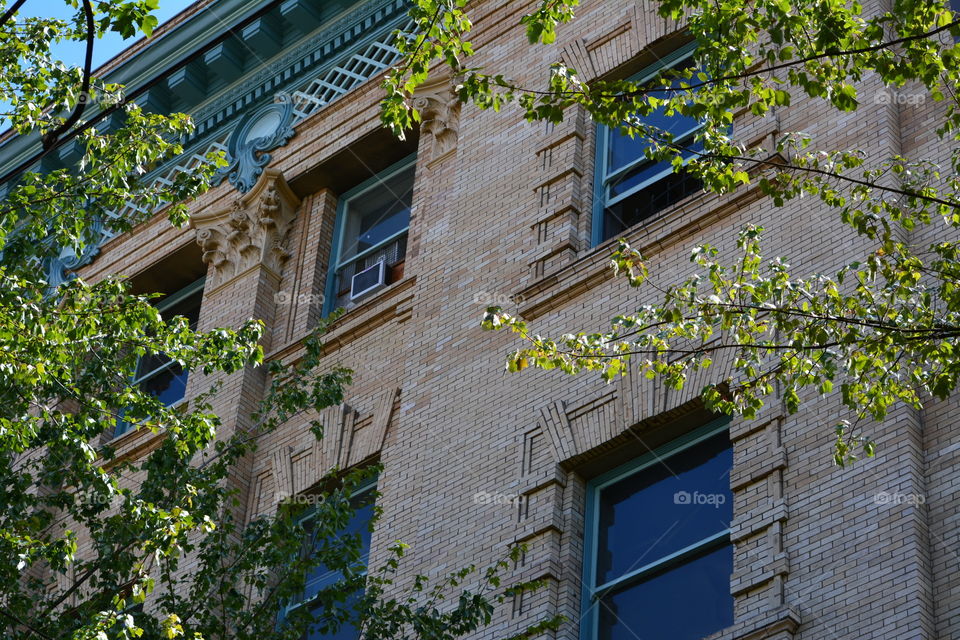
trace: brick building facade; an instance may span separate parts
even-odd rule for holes
[[[960,637],[959,449],[950,436],[956,401],[929,404],[922,412],[900,407],[874,429],[878,457],[843,470],[831,465],[831,426],[846,413],[834,398],[812,399],[791,417],[774,402],[754,421],[707,415],[696,394],[722,364],[677,393],[631,375],[607,385],[592,377],[502,370],[513,337],[479,330],[483,309],[495,303],[516,312],[545,334],[603,326],[610,316],[644,302],[612,277],[608,260],[615,241],[602,216],[637,167],[611,159],[620,142],[574,108],[560,125],[530,124],[512,107],[499,114],[457,104],[447,78],[433,79],[417,98],[426,122],[405,142],[380,129],[381,71],[396,55],[385,35],[406,23],[402,1],[202,1],[108,65],[107,77],[135,89],[153,76],[163,79],[136,97],[145,105],[192,112],[200,126],[187,156],[213,148],[227,149],[231,165],[218,185],[191,206],[191,227],[175,230],[161,213],[129,234],[105,239],[97,255],[68,258],[59,268],[93,281],[108,274],[129,275],[137,288],[195,296],[199,329],[237,325],[251,316],[266,321],[266,358],[295,361],[306,335],[332,306],[348,306],[327,335],[326,367],[341,363],[357,371],[345,404],[325,412],[326,438],[317,444],[302,420],[265,438],[248,468],[236,471],[249,516],[274,510],[282,497],[308,491],[328,469],[383,462],[377,484],[383,516],[370,541],[373,561],[396,538],[413,545],[403,570],[438,575],[471,562],[494,562],[510,543],[525,542],[530,548],[516,578],[547,577],[548,588],[499,612],[483,638],[507,636],[545,614],[564,613],[563,640],[640,638],[812,639]],[[628,206],[647,207],[621,233],[651,261],[654,282],[669,283],[689,274],[689,248],[708,241],[732,256],[738,229],[751,222],[766,227],[766,253],[785,256],[797,273],[834,270],[868,247],[823,204],[804,198],[778,208],[751,188],[720,196],[681,187],[677,196]],[[588,80],[611,74],[627,76],[683,58],[682,26],[657,17],[654,3],[643,0],[587,0],[553,47],[530,47],[517,24],[530,3],[481,0],[472,8],[477,61],[528,87],[542,83],[547,65],[562,58]],[[827,148],[858,147],[873,155],[944,159],[950,155],[933,132],[940,107],[929,100],[905,100],[867,77],[858,111],[845,114],[808,99],[762,117],[739,114],[734,127],[740,141],[770,147],[782,132],[807,130]],[[266,387],[263,368],[232,374],[213,402],[226,424],[241,430]],[[210,379],[159,368],[143,374],[179,400],[207,389]],[[135,457],[150,449],[154,433],[131,430],[116,436],[115,446]],[[373,268],[371,292],[361,295],[353,276]],[[624,197],[664,192],[659,177]]]

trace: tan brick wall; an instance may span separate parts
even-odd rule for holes
[[[503,356],[516,345],[512,337],[478,329],[483,307],[511,297],[544,335],[575,328],[601,328],[609,317],[645,302],[641,295],[612,281],[606,266],[610,244],[590,248],[595,126],[576,110],[557,127],[527,123],[513,107],[499,114],[463,107],[454,152],[431,163],[429,134],[421,137],[405,279],[347,314],[331,331],[326,367],[342,364],[357,370],[344,411],[328,411],[328,438],[336,431],[341,453],[319,450],[300,420],[269,436],[236,482],[249,486],[249,514],[269,509],[280,485],[302,491],[333,459],[353,463],[378,455],[386,467],[379,484],[384,515],[373,540],[374,556],[395,538],[414,545],[403,571],[438,575],[466,564],[493,562],[511,542],[526,541],[531,549],[517,576],[552,578],[546,591],[498,613],[494,626],[477,637],[492,638],[518,630],[541,614],[559,612],[572,618],[559,637],[578,637],[585,481],[636,452],[637,438],[655,440],[667,429],[697,422],[695,393],[707,378],[678,395],[630,378],[608,386],[589,376],[574,378],[540,372],[504,373]],[[955,496],[959,448],[951,442],[956,402],[933,403],[923,413],[901,408],[870,430],[881,446],[877,458],[842,471],[831,465],[832,425],[847,414],[834,399],[811,399],[799,414],[788,417],[775,402],[755,422],[734,421],[735,559],[736,626],[720,637],[742,637],[767,624],[773,638],[949,638],[960,634],[959,502]],[[836,212],[807,197],[779,209],[752,193],[691,197],[629,235],[652,261],[654,283],[666,284],[690,273],[689,248],[706,241],[733,257],[737,230],[750,222],[766,227],[766,253],[785,256],[798,274],[832,270],[868,250],[869,244],[838,223]],[[652,16],[647,3],[586,0],[574,27],[564,28],[556,47],[530,47],[515,25],[525,3],[482,2],[476,14],[477,60],[529,87],[544,83],[546,65],[562,57],[598,76],[639,58],[643,49],[677,28]],[[273,293],[322,295],[338,192],[324,187],[305,194],[286,243],[293,255],[275,281],[265,272],[250,273],[205,296],[201,326],[234,325],[252,315],[269,321],[271,358],[296,359],[299,342],[319,318],[318,304],[274,306]],[[823,147],[863,147],[876,162],[895,153],[944,159],[948,151],[931,133],[941,105],[885,103],[877,79],[862,82],[863,107],[854,114],[839,114],[827,105],[803,99],[762,119],[742,118],[736,132],[749,142],[796,130],[812,132]],[[298,177],[376,129],[379,92],[376,79],[302,122],[289,145],[275,152],[272,164],[297,191]],[[112,242],[82,275],[94,279],[110,273],[136,274],[193,239],[193,230],[171,230],[162,218]],[[243,371],[227,380],[218,405],[234,427],[253,406],[264,388],[259,372]],[[197,213],[228,205],[238,195],[224,183],[192,205]],[[878,492],[923,495],[925,505],[877,504]],[[522,495],[521,506],[476,503],[477,492]],[[802,621],[795,635],[781,629],[792,614]],[[938,231],[910,239],[922,247]],[[191,393],[207,382],[198,377],[191,380]]]

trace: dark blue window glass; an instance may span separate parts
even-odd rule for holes
[[[698,640],[733,625],[733,599],[729,589],[734,557],[729,532],[733,514],[729,475],[733,462],[728,432],[713,424],[688,436],[684,441],[669,445],[632,465],[617,469],[591,483],[588,493],[589,524],[586,547],[588,551],[583,620],[583,640]]]
[[[604,151],[598,157],[597,166],[599,191],[596,195],[595,231],[594,239],[599,242],[615,236],[649,218],[681,200],[702,190],[702,182],[692,174],[683,170],[675,172],[669,161],[653,161],[646,158],[645,152],[650,145],[644,138],[632,138],[616,130],[600,127],[598,131],[599,140],[598,145]],[[681,153],[686,161],[704,148],[693,138],[700,125],[695,119],[676,113],[667,115],[665,107],[661,107],[643,118],[643,122],[669,134],[674,142],[690,149]],[[688,68],[692,63],[692,59],[689,55],[671,68],[677,69]]]
[[[732,545],[726,544],[668,570],[603,596],[599,605],[598,640],[683,640],[699,640],[733,624],[733,598],[730,592],[730,576],[733,570]]]
[[[370,494],[374,485],[360,490],[353,498],[354,511],[349,523],[340,531],[339,536],[358,536],[360,541],[360,555],[356,564],[356,571],[365,571],[369,558],[371,539],[370,527],[374,514],[374,506]],[[318,593],[342,580],[345,576],[341,571],[328,568],[320,564],[306,575],[305,588],[302,595],[286,607],[285,611],[289,612],[296,607],[305,606],[319,618],[321,604],[314,600]],[[360,634],[359,630],[348,622],[341,625],[336,632],[323,631],[321,623],[310,629],[305,633],[304,640],[357,640]],[[306,532],[310,539],[307,549],[316,548],[320,541],[313,541],[313,531],[312,520],[305,521]],[[363,590],[359,589],[350,595],[342,606],[348,609],[362,597]]]
[[[361,542],[361,558],[359,564],[365,566],[368,559],[371,540],[370,523],[373,517],[374,509],[373,504],[363,504],[356,507],[352,518],[341,534],[342,536],[359,535]],[[330,570],[322,565],[317,565],[306,577],[306,585],[303,600],[308,600],[312,598],[321,590],[337,582],[343,577],[339,570]]]
[[[732,497],[729,487],[729,472],[732,465],[732,452],[727,438],[725,434],[706,441],[638,472],[603,489],[600,494],[597,571],[596,584],[600,585],[683,549],[729,528],[732,512]]]
[[[157,397],[164,406],[172,406],[185,397],[188,374],[179,363],[174,362],[164,353],[146,354],[140,358],[133,383],[143,392]],[[198,322],[203,290],[200,282],[160,300],[158,304],[161,315],[166,322],[176,317],[185,317],[192,329],[196,329]],[[124,420],[118,422],[114,435],[120,435],[132,429],[133,425]]]

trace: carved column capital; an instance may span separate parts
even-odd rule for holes
[[[458,78],[444,73],[439,73],[418,88],[414,96],[413,105],[421,114],[421,132],[431,137],[428,161],[436,161],[455,149],[458,136],[460,110],[461,104],[456,89]]]
[[[212,289],[259,264],[278,274],[290,255],[287,249],[287,237],[300,201],[287,184],[281,172],[276,169],[265,169],[251,190],[236,199],[230,207],[192,216],[190,225],[197,231],[196,240],[203,250],[202,258],[209,268],[207,286]]]

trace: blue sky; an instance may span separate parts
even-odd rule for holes
[[[70,20],[76,11],[63,0],[27,0],[19,12],[21,16],[56,18]],[[106,62],[139,39],[135,38],[125,40],[117,33],[111,32],[95,41],[93,64],[95,69]],[[81,42],[64,42],[54,48],[54,52],[67,64],[79,66],[83,63],[85,45]],[[154,13],[161,25],[194,2],[193,0],[160,0],[159,7]]]
[[[27,0],[19,12],[20,17],[36,17],[57,18],[69,21],[75,14],[75,10],[64,0]],[[109,32],[94,42],[93,69],[97,68],[137,41],[143,35],[125,40],[116,32]],[[85,54],[85,46],[84,42],[68,41],[60,43],[53,47],[53,53],[66,64],[73,66],[82,66]],[[158,9],[153,12],[161,25],[195,1],[193,0],[160,0]],[[5,130],[9,127],[6,118],[0,117],[0,132]],[[0,102],[0,113],[8,112],[8,103]]]

